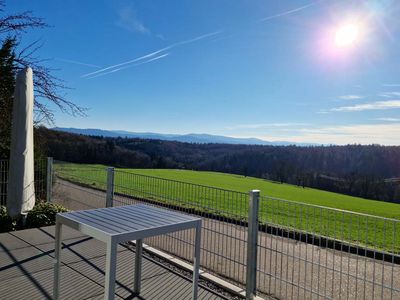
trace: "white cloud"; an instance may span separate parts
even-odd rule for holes
[[[400,87],[400,83],[385,83],[387,84],[382,84],[382,86],[389,87]]]
[[[379,96],[387,98],[398,97],[400,97],[400,92],[396,91],[394,92],[383,92],[379,94]]]
[[[370,103],[366,103],[349,106],[345,106],[333,108],[329,110],[328,111],[335,112],[354,112],[358,111],[375,110],[381,110],[396,109],[400,108],[400,100],[389,100],[387,101],[378,101]],[[326,112],[326,111],[322,111],[321,113]]]
[[[342,95],[344,96],[339,96],[339,99],[346,100],[355,100],[364,98],[363,96],[359,95]]]
[[[330,144],[336,144],[340,145],[349,144],[372,144],[395,145],[400,145],[400,123],[389,124],[385,123],[386,124],[361,124],[357,125],[335,126],[316,128],[304,128],[298,129],[296,133],[292,135],[282,136],[256,136],[259,138],[271,141],[283,141],[281,140],[303,143]]]
[[[163,36],[165,35],[160,34],[156,34],[155,36],[160,39],[164,41],[168,40]]]
[[[400,118],[399,118],[383,117],[382,118],[378,118],[372,119],[378,121],[393,122],[400,122]]]
[[[150,29],[148,28],[137,18],[135,10],[129,7],[125,7],[127,8],[121,9],[118,13],[118,20],[116,21],[116,25],[120,27],[130,31],[133,32],[145,34],[149,34],[150,33]]]
[[[288,127],[305,126],[310,125],[307,123],[260,123],[256,124],[242,124],[226,127],[227,130],[247,129],[255,129],[268,128],[275,127],[273,128],[282,127]]]

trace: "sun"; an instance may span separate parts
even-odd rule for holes
[[[335,33],[335,40],[334,40],[336,47],[343,48],[347,48],[352,47],[359,41],[360,33],[360,27],[358,24],[354,23],[350,23],[339,26],[336,30]]]

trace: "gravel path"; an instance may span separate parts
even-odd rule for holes
[[[400,266],[340,251],[315,246],[301,242],[260,232],[259,237],[258,262],[258,288],[262,293],[283,299],[400,299]],[[245,280],[246,250],[247,228],[215,220],[203,218],[202,255],[201,266],[230,280],[243,284]],[[54,189],[53,196],[54,200],[70,209],[85,209],[105,206],[105,193],[57,179]],[[191,231],[185,231],[146,240],[146,243],[182,258],[189,260],[192,254],[193,235]],[[115,204],[133,204],[139,202],[127,197],[115,196]]]

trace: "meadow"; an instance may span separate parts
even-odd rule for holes
[[[261,223],[275,224],[290,230],[314,233],[335,239],[393,252],[400,253],[400,221],[400,205],[392,203],[370,200],[320,190],[273,182],[257,178],[214,172],[161,169],[116,169],[115,176],[115,192],[141,198],[145,198],[211,213],[241,220],[246,219],[248,207],[248,192],[253,189],[261,190],[260,209],[259,219]],[[78,183],[102,189],[106,188],[106,167],[102,165],[92,165],[63,163],[55,165],[55,169],[59,177]]]

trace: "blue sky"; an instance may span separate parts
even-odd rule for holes
[[[53,59],[48,64],[60,70],[55,73],[74,89],[67,92],[69,99],[89,109],[87,117],[73,117],[56,111],[56,125],[62,127],[115,129],[143,132],[178,133],[206,133],[240,137],[256,137],[268,140],[281,140],[301,142],[345,144],[350,143],[400,145],[400,34],[400,1],[323,1],[245,1],[216,0],[188,1],[76,1],[36,1],[7,1],[7,11],[32,10],[36,15],[44,18],[51,27],[29,33],[24,38],[24,44],[39,39],[45,43],[39,55]],[[332,44],[339,28],[356,21],[359,30],[356,41],[349,46],[339,48]]]

